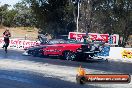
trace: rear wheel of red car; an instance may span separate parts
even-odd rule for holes
[[[63,54],[64,59],[67,60],[73,60],[71,61],[75,60],[76,56],[74,52],[69,51],[65,51]]]

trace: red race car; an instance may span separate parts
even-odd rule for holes
[[[100,42],[99,43],[97,42],[84,44],[75,40],[69,39],[52,39],[48,41],[44,41],[44,43],[42,39],[42,44],[39,46],[32,47],[27,49],[25,52],[30,55],[37,56],[58,56],[64,59],[69,60],[80,60],[93,59],[93,58],[95,55],[96,54],[102,51],[104,43]]]
[[[77,43],[67,43],[59,44],[47,45],[47,46],[43,48],[43,55],[46,56],[58,56],[64,58],[62,59],[71,60],[81,60],[92,59],[93,56],[97,53],[101,52],[102,48],[102,47],[104,43],[99,43],[97,44],[96,42],[96,45],[91,44],[87,43],[89,44],[84,44],[79,42]]]
[[[43,56],[41,55],[45,56],[43,53],[42,49],[43,51],[43,49],[53,45],[54,47],[54,45],[63,44],[67,44],[78,43],[78,41],[69,39],[66,40],[62,39],[52,39],[45,42],[46,43],[41,43],[40,45],[27,48],[26,50],[25,48],[25,53],[24,51],[23,55],[28,55],[39,56]]]

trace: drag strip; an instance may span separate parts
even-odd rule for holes
[[[32,74],[28,72],[20,71],[14,71],[0,70],[0,88],[59,88],[57,87],[64,88],[70,88],[68,87],[77,88],[86,88],[89,86],[83,85],[83,86],[81,85],[69,82],[54,78],[48,77],[44,77],[39,75],[35,75],[35,73],[32,73]],[[90,88],[94,88],[96,87],[92,86],[89,85]]]
[[[6,54],[0,50],[0,55],[1,53],[0,60],[1,58],[4,59],[2,58],[6,59],[21,60],[26,60],[30,61],[43,63],[47,63],[55,65],[67,66],[78,67],[81,65],[82,67],[90,69],[98,70],[110,72],[124,73],[128,73],[132,75],[132,69],[129,68],[132,68],[132,63],[112,61],[110,59],[109,62],[103,61],[91,61],[85,62],[69,61],[57,59],[42,58],[29,56],[24,56],[22,55],[23,51],[20,51],[10,50],[9,53]]]
[[[3,80],[14,81],[12,82],[16,81],[19,83],[27,83],[27,85],[30,85],[35,82],[37,86],[42,86],[41,84],[37,83],[39,80],[39,78],[35,78],[35,77],[40,76],[41,79],[40,80],[47,79],[51,80],[53,82],[54,79],[62,82],[62,88],[65,86],[65,88],[69,88],[69,85],[65,84],[65,81],[67,84],[67,81],[70,85],[74,85],[73,88],[77,88],[81,86],[77,84],[76,83],[76,79],[77,70],[80,65],[85,68],[88,73],[93,74],[107,74],[126,73],[131,75],[132,73],[132,69],[130,69],[132,66],[132,64],[130,63],[117,62],[111,61],[107,62],[103,61],[82,62],[73,61],[69,61],[57,59],[42,58],[29,56],[24,56],[22,55],[22,51],[8,50],[10,51],[6,54],[2,51],[4,50],[0,50],[0,68],[1,72],[0,73],[1,83],[5,84],[6,83],[2,82]],[[94,88],[109,88],[110,85],[111,87],[112,88],[119,88],[121,87],[130,88],[132,87],[132,83],[128,84],[111,84],[113,85],[107,84],[88,84],[83,86],[83,88],[87,87]],[[48,88],[57,88],[59,85],[57,87],[45,86]],[[23,76],[19,76],[19,73],[24,73]],[[26,75],[28,74],[33,75],[33,77],[27,76]],[[9,74],[14,74],[13,76]],[[7,70],[7,74],[5,74],[6,72]],[[25,86],[24,88],[26,88]],[[36,86],[35,88],[37,88]],[[15,80],[12,80],[13,79]]]

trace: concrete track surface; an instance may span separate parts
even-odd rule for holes
[[[128,74],[132,75],[132,63],[112,61],[107,62],[105,61],[91,61],[85,62],[69,61],[57,59],[43,58],[28,56],[24,56],[22,55],[23,51],[11,50],[9,50],[7,54],[3,51],[5,50],[0,49],[0,88],[132,88],[132,83],[126,84],[103,84],[105,83],[100,84],[96,83],[97,84],[90,84],[88,83],[84,85],[80,85],[76,83],[76,78],[77,70],[80,65],[84,68],[86,69],[87,73],[94,74],[115,74],[119,73]]]

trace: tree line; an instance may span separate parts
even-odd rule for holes
[[[27,3],[23,0],[23,1],[17,3],[12,7],[14,8],[10,8],[11,6],[7,4],[5,4],[0,6],[0,25],[6,26],[9,27],[22,27],[20,26],[25,27],[35,27],[37,20],[36,21],[34,14],[33,16],[31,7],[29,7]]]

